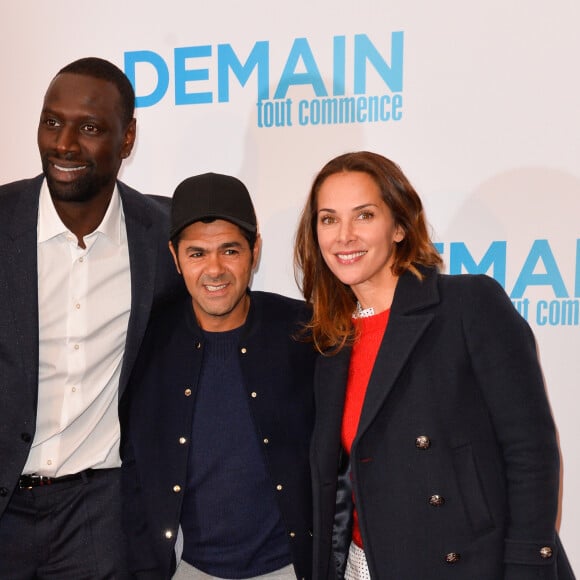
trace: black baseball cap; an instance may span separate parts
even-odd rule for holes
[[[232,176],[213,173],[206,173],[187,178],[178,185],[174,193],[172,202],[170,232],[170,240],[191,224],[208,218],[228,220],[251,233],[257,232],[257,222],[255,212],[250,195],[245,185],[238,179]]]

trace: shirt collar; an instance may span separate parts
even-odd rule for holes
[[[37,232],[37,242],[41,243],[62,234],[71,233],[61,220],[53,204],[46,180],[44,179],[40,190],[38,223]],[[115,244],[120,245],[122,241],[121,232],[121,227],[123,216],[123,212],[120,195],[116,184],[108,208],[102,221],[93,233],[98,232],[102,234]]]

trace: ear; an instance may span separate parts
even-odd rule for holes
[[[256,269],[259,261],[262,245],[262,239],[260,234],[258,232],[253,250],[252,261],[252,270]]]
[[[400,242],[405,238],[405,233],[403,229],[400,225],[397,225],[393,236],[393,242],[399,243]]]
[[[168,244],[169,249],[173,258],[176,269],[179,274],[182,275],[182,273],[179,264],[177,253],[171,241]]]
[[[134,145],[136,138],[136,120],[137,119],[133,118],[128,125],[125,131],[124,139],[121,151],[121,157],[124,159],[130,155]]]

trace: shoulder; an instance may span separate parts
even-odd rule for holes
[[[24,192],[27,192],[39,194],[43,178],[43,175],[39,175],[33,178],[24,179],[0,185],[0,201],[6,201],[9,199],[14,199],[19,196]]]
[[[515,341],[517,336],[534,337],[528,323],[515,307],[512,301],[503,288],[495,279],[486,275],[463,275],[440,275],[439,281],[441,300],[447,313],[456,312],[462,319],[468,334],[477,333],[483,329],[493,329],[496,335],[511,336]]]
[[[250,291],[251,306],[247,322],[247,330],[249,335],[256,336],[272,345],[278,341],[283,345],[288,338],[295,345],[306,345],[314,352],[309,342],[300,338],[311,318],[311,311],[304,301],[273,293],[260,291]]]
[[[150,316],[139,354],[140,360],[138,366],[146,368],[167,355],[173,357],[172,352],[186,344],[190,344],[189,339],[191,335],[187,322],[187,311],[189,298],[189,297],[170,300],[154,307]]]
[[[274,293],[261,291],[250,291],[251,299],[255,306],[265,313],[272,314],[278,314],[289,318],[294,317],[301,318],[309,315],[310,310],[305,301]]]
[[[153,216],[159,215],[168,218],[171,205],[171,198],[160,195],[147,195],[140,192],[124,183],[119,181],[118,186],[124,209],[130,211],[138,211],[146,213]]]
[[[166,335],[171,334],[178,327],[182,326],[186,318],[187,309],[191,299],[188,294],[187,297],[181,297],[161,303],[153,309],[149,320],[147,332],[156,342],[161,343],[166,339]]]
[[[447,298],[451,297],[458,300],[464,301],[468,300],[472,304],[476,304],[482,306],[488,303],[503,303],[512,305],[511,301],[502,286],[493,278],[487,275],[481,274],[458,274],[454,275],[442,274],[438,274],[438,283],[441,294],[443,298]]]

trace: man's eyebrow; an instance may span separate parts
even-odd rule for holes
[[[221,249],[234,248],[238,248],[242,247],[242,244],[240,242],[236,241],[232,241],[230,242],[226,242],[222,244],[219,246]]]
[[[232,241],[228,242],[224,242],[217,247],[221,250],[231,248],[241,248],[242,244],[237,241]],[[191,244],[184,247],[186,251],[200,252],[204,252],[208,251],[208,248],[203,246],[198,246],[194,244]]]
[[[202,252],[206,249],[200,246],[196,246],[191,244],[186,246],[185,245],[185,250],[188,251]]]

